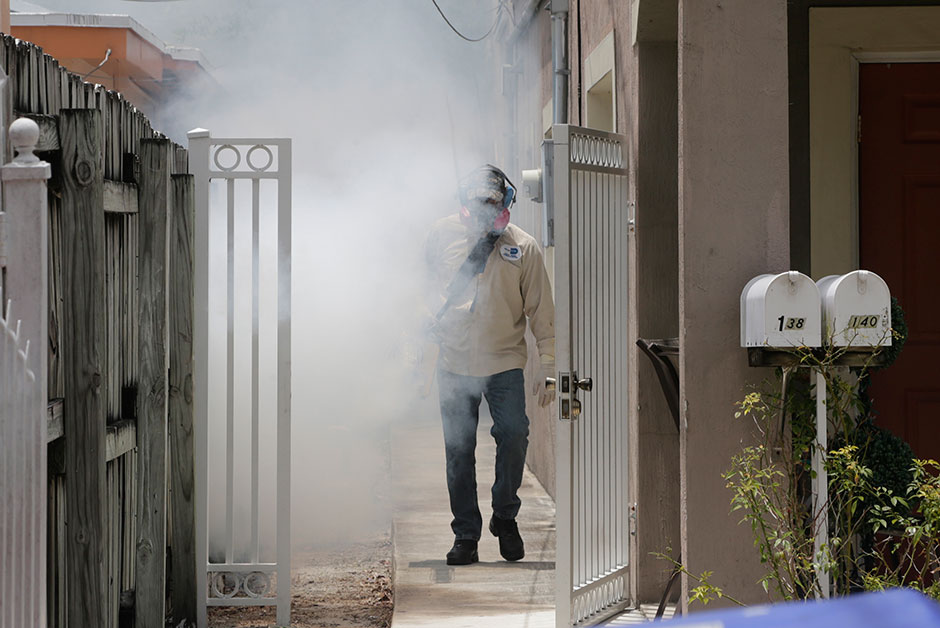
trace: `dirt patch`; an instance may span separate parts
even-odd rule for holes
[[[389,536],[386,532],[371,539],[325,546],[309,546],[295,552],[293,558],[291,628],[386,628],[390,625],[393,605],[391,582],[391,544]],[[276,624],[274,608],[210,608],[209,613],[209,626],[213,628],[268,628]]]
[[[387,628],[391,622],[393,603],[391,576],[391,507],[389,495],[390,459],[387,431],[375,429],[367,438],[360,431],[326,428],[319,434],[317,455],[307,454],[311,464],[304,471],[313,477],[332,480],[302,484],[307,490],[294,495],[295,536],[292,557],[292,581],[291,628]],[[230,608],[209,608],[209,628],[269,628],[276,625],[275,608],[252,607]],[[324,513],[344,513],[341,519]]]

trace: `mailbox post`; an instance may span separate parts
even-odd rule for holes
[[[741,345],[749,350],[749,363],[753,366],[776,366],[803,367],[799,360],[788,351],[797,347],[818,348],[825,346],[844,348],[846,352],[839,359],[846,365],[867,364],[872,351],[891,344],[890,293],[886,284],[878,275],[869,271],[859,270],[840,276],[827,276],[814,285],[810,278],[795,271],[757,276],[748,282],[741,294]],[[814,551],[818,558],[828,543],[828,479],[824,462],[828,445],[826,371],[818,367],[810,367],[814,370],[816,397],[816,444],[813,455],[812,508],[816,529]],[[817,569],[817,578],[822,596],[829,597],[830,587],[828,570]]]
[[[748,282],[741,294],[741,345],[750,349],[767,349],[779,355],[790,356],[787,350],[803,347],[818,348],[822,346],[821,299],[819,288],[809,277],[795,270],[783,273],[759,275]],[[826,385],[824,373],[816,369],[816,396],[817,404],[816,427],[818,444],[813,453],[812,511],[817,527],[814,543],[814,554],[818,558],[828,541],[827,500],[827,477],[824,464],[823,450],[827,441]],[[824,597],[828,597],[829,581],[827,570],[818,569],[817,578]],[[772,360],[762,366],[774,365]]]

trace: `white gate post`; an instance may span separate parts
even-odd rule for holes
[[[6,324],[0,326],[0,333],[9,333],[5,325],[17,326],[11,319],[20,319],[19,331],[6,346],[25,353],[24,373],[30,370],[36,381],[29,385],[29,376],[20,384],[27,390],[16,390],[16,381],[4,382],[0,407],[0,510],[4,513],[0,520],[0,562],[3,566],[0,590],[0,626],[46,626],[46,442],[48,302],[48,226],[47,181],[51,175],[50,165],[32,154],[39,137],[39,126],[30,119],[19,119],[10,126],[10,141],[18,153],[13,162],[2,167],[2,207],[0,211],[0,268],[5,268],[5,291],[0,289],[0,317]],[[12,313],[7,307],[12,302]]]
[[[277,357],[278,380],[277,389],[277,530],[278,594],[277,621],[279,626],[287,626],[290,621],[290,576],[291,532],[290,511],[291,492],[290,483],[291,453],[291,346],[292,296],[291,291],[292,261],[292,162],[290,141],[279,144],[278,225],[278,298]]]
[[[828,532],[828,515],[829,501],[828,476],[824,461],[828,450],[827,419],[827,383],[824,371],[814,369],[816,406],[816,441],[814,445],[812,459],[812,470],[814,474],[812,482],[812,507],[815,530],[814,539],[814,558],[820,565],[815,569],[821,597],[827,599],[830,595],[830,577],[828,565],[822,565],[822,561],[830,556]]]
[[[45,350],[47,337],[48,229],[47,182],[51,175],[50,164],[39,160],[33,153],[39,137],[39,126],[29,118],[19,118],[10,127],[10,141],[17,153],[13,161],[2,168],[3,193],[2,219],[5,242],[0,242],[0,265],[7,266],[6,297],[14,299],[23,322],[23,332],[37,350],[41,341],[43,351],[31,351],[30,369],[45,379],[47,356]]]
[[[194,492],[196,577],[197,613],[197,628],[207,628],[206,594],[208,589],[207,576],[208,551],[207,489],[208,405],[208,354],[209,318],[208,304],[209,240],[209,177],[208,170],[210,131],[203,129],[196,129],[189,132],[190,169],[194,177],[194,205],[195,209],[194,232],[194,314],[193,337],[194,381],[193,391],[194,417],[194,452],[195,488]]]

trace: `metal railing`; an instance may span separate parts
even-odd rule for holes
[[[207,606],[250,606],[277,605],[277,625],[290,624],[290,541],[291,215],[291,141],[287,139],[221,139],[211,137],[209,131],[198,129],[189,133],[191,170],[195,178],[195,318],[194,343],[195,379],[196,523],[198,618],[200,628],[207,625]],[[264,508],[262,497],[271,493],[269,486],[262,486],[262,439],[274,433],[275,501],[273,514]],[[262,523],[274,514],[274,539],[272,543],[262,535]],[[213,453],[222,457],[222,464],[209,468],[210,443],[225,443]],[[249,265],[240,253],[243,233],[251,233]],[[246,470],[248,490],[236,492],[236,476],[243,478]],[[274,544],[274,560],[265,560],[267,546]],[[224,320],[212,320],[214,311],[224,309]],[[250,322],[243,315],[245,301],[250,302]],[[247,449],[248,465],[238,459]],[[266,289],[272,276],[276,290]]]

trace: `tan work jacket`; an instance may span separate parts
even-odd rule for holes
[[[541,250],[535,239],[517,226],[510,224],[496,242],[482,274],[476,276],[455,300],[436,326],[436,335],[441,347],[439,367],[456,374],[482,377],[525,366],[527,358],[525,335],[527,317],[541,355],[554,356],[554,307],[552,290],[544,264]],[[436,315],[446,300],[446,290],[481,235],[463,224],[457,214],[436,222],[428,236],[425,253],[435,292],[430,303],[432,316]]]

